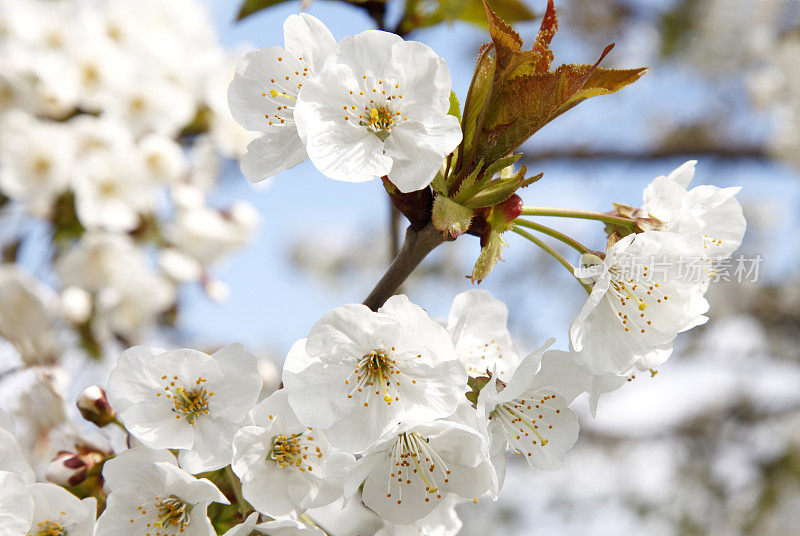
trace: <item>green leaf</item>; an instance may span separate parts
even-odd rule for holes
[[[449,233],[454,238],[466,232],[469,227],[475,212],[471,209],[463,206],[446,197],[437,195],[434,199],[432,211],[432,223],[438,230]]]
[[[524,155],[521,153],[517,153],[500,159],[496,161],[487,168],[484,175],[491,177],[500,172],[505,168],[515,163]]]
[[[476,184],[476,180],[482,167],[483,161],[481,161],[465,179],[461,183],[458,187],[458,189],[454,197],[456,199],[463,199],[468,198],[474,193],[473,190]],[[453,183],[448,185],[448,190],[453,187]],[[452,177],[452,182],[454,182],[456,177]]]
[[[595,96],[611,94],[636,81],[643,75],[647,68],[631,69],[601,69],[594,65],[562,65],[554,72],[524,76],[510,80],[493,95],[493,99],[484,122],[478,156],[490,161],[503,156],[514,150],[537,131],[557,117],[587,99]]]
[[[485,108],[477,129],[469,140],[477,146],[477,151],[469,155],[475,159],[482,158],[489,163],[510,154],[538,130],[555,118],[588,98],[615,92],[638,79],[647,69],[602,69],[597,67],[614,45],[608,45],[594,65],[563,65],[554,71],[549,69],[554,57],[550,44],[558,28],[557,16],[552,0],[548,0],[548,5],[533,47],[529,50],[522,50],[522,41],[517,33],[484,2],[494,53],[494,70]],[[470,112],[468,102],[465,116]]]
[[[454,91],[451,91],[450,100],[450,106],[448,114],[457,117],[461,121],[461,114],[460,105],[457,96]]]
[[[494,59],[489,53],[489,48],[483,48],[479,56],[469,90],[466,99],[462,124],[463,140],[461,145],[459,161],[468,157],[474,143],[476,131],[479,127],[478,123],[491,95],[495,72]]]
[[[522,185],[524,180],[525,166],[521,166],[523,167],[512,177],[508,179],[500,179],[489,182],[488,185],[482,185],[480,191],[473,195],[466,201],[463,204],[468,207],[473,208],[480,208],[492,206],[501,203],[513,195]]]
[[[242,4],[235,20],[239,21],[259,11],[288,1],[289,0],[245,0]]]

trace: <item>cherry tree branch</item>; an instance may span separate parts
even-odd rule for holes
[[[613,150],[582,148],[573,148],[536,151],[529,151],[520,162],[527,164],[535,162],[554,160],[589,161],[604,160],[645,161],[672,158],[695,158],[699,157],[714,158],[726,160],[767,160],[773,158],[765,149],[757,145],[741,145],[739,146],[710,146],[654,148],[642,151]]]
[[[399,252],[383,276],[363,303],[374,311],[381,307],[388,298],[392,296],[413,271],[429,253],[438,246],[448,240],[446,234],[436,229],[431,222],[417,231],[411,225],[407,229],[404,242]]]

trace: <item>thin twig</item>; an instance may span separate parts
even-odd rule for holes
[[[529,228],[550,236],[559,240],[575,249],[581,253],[586,253],[590,251],[588,248],[573,238],[566,235],[556,230],[538,223],[525,220],[519,218],[513,221],[516,225]]]
[[[534,162],[563,160],[578,161],[651,161],[665,159],[682,158],[689,159],[701,157],[708,159],[735,160],[771,160],[775,158],[762,147],[757,145],[739,145],[741,146],[677,147],[655,148],[638,151],[572,148],[557,150],[529,152],[519,161],[531,167]]]
[[[543,207],[524,206],[521,215],[526,216],[546,216],[570,218],[584,219],[601,221],[606,223],[625,226],[631,229],[636,223],[633,219],[598,212],[570,209]]]
[[[390,220],[389,225],[389,229],[390,235],[389,239],[390,251],[390,259],[394,259],[399,252],[400,246],[400,239],[399,235],[400,227],[400,220],[401,214],[389,199]]]

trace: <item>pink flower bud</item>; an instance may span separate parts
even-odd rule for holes
[[[486,219],[493,230],[501,233],[510,229],[513,225],[514,220],[521,215],[523,207],[523,203],[522,199],[519,195],[515,194],[504,201],[496,205],[492,206]]]
[[[77,486],[83,482],[86,476],[88,466],[81,458],[79,454],[74,453],[67,451],[60,451],[50,463],[47,468],[45,476],[48,481],[64,487],[73,487]]]
[[[83,418],[101,427],[105,426],[116,419],[116,413],[109,404],[104,390],[98,386],[89,386],[79,395],[77,402],[77,406]]]

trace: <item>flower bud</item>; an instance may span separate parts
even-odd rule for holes
[[[98,386],[89,386],[78,396],[77,406],[83,418],[101,427],[105,426],[116,419],[116,413],[111,407],[106,397],[105,391]]]
[[[510,229],[513,225],[514,220],[521,215],[523,207],[523,202],[521,196],[514,194],[506,200],[492,207],[488,216],[487,220],[493,230],[500,232],[504,232]]]
[[[85,479],[87,471],[88,465],[78,454],[67,451],[59,451],[54,459],[51,461],[46,470],[45,475],[46,480],[63,487],[74,487],[80,485]]]

